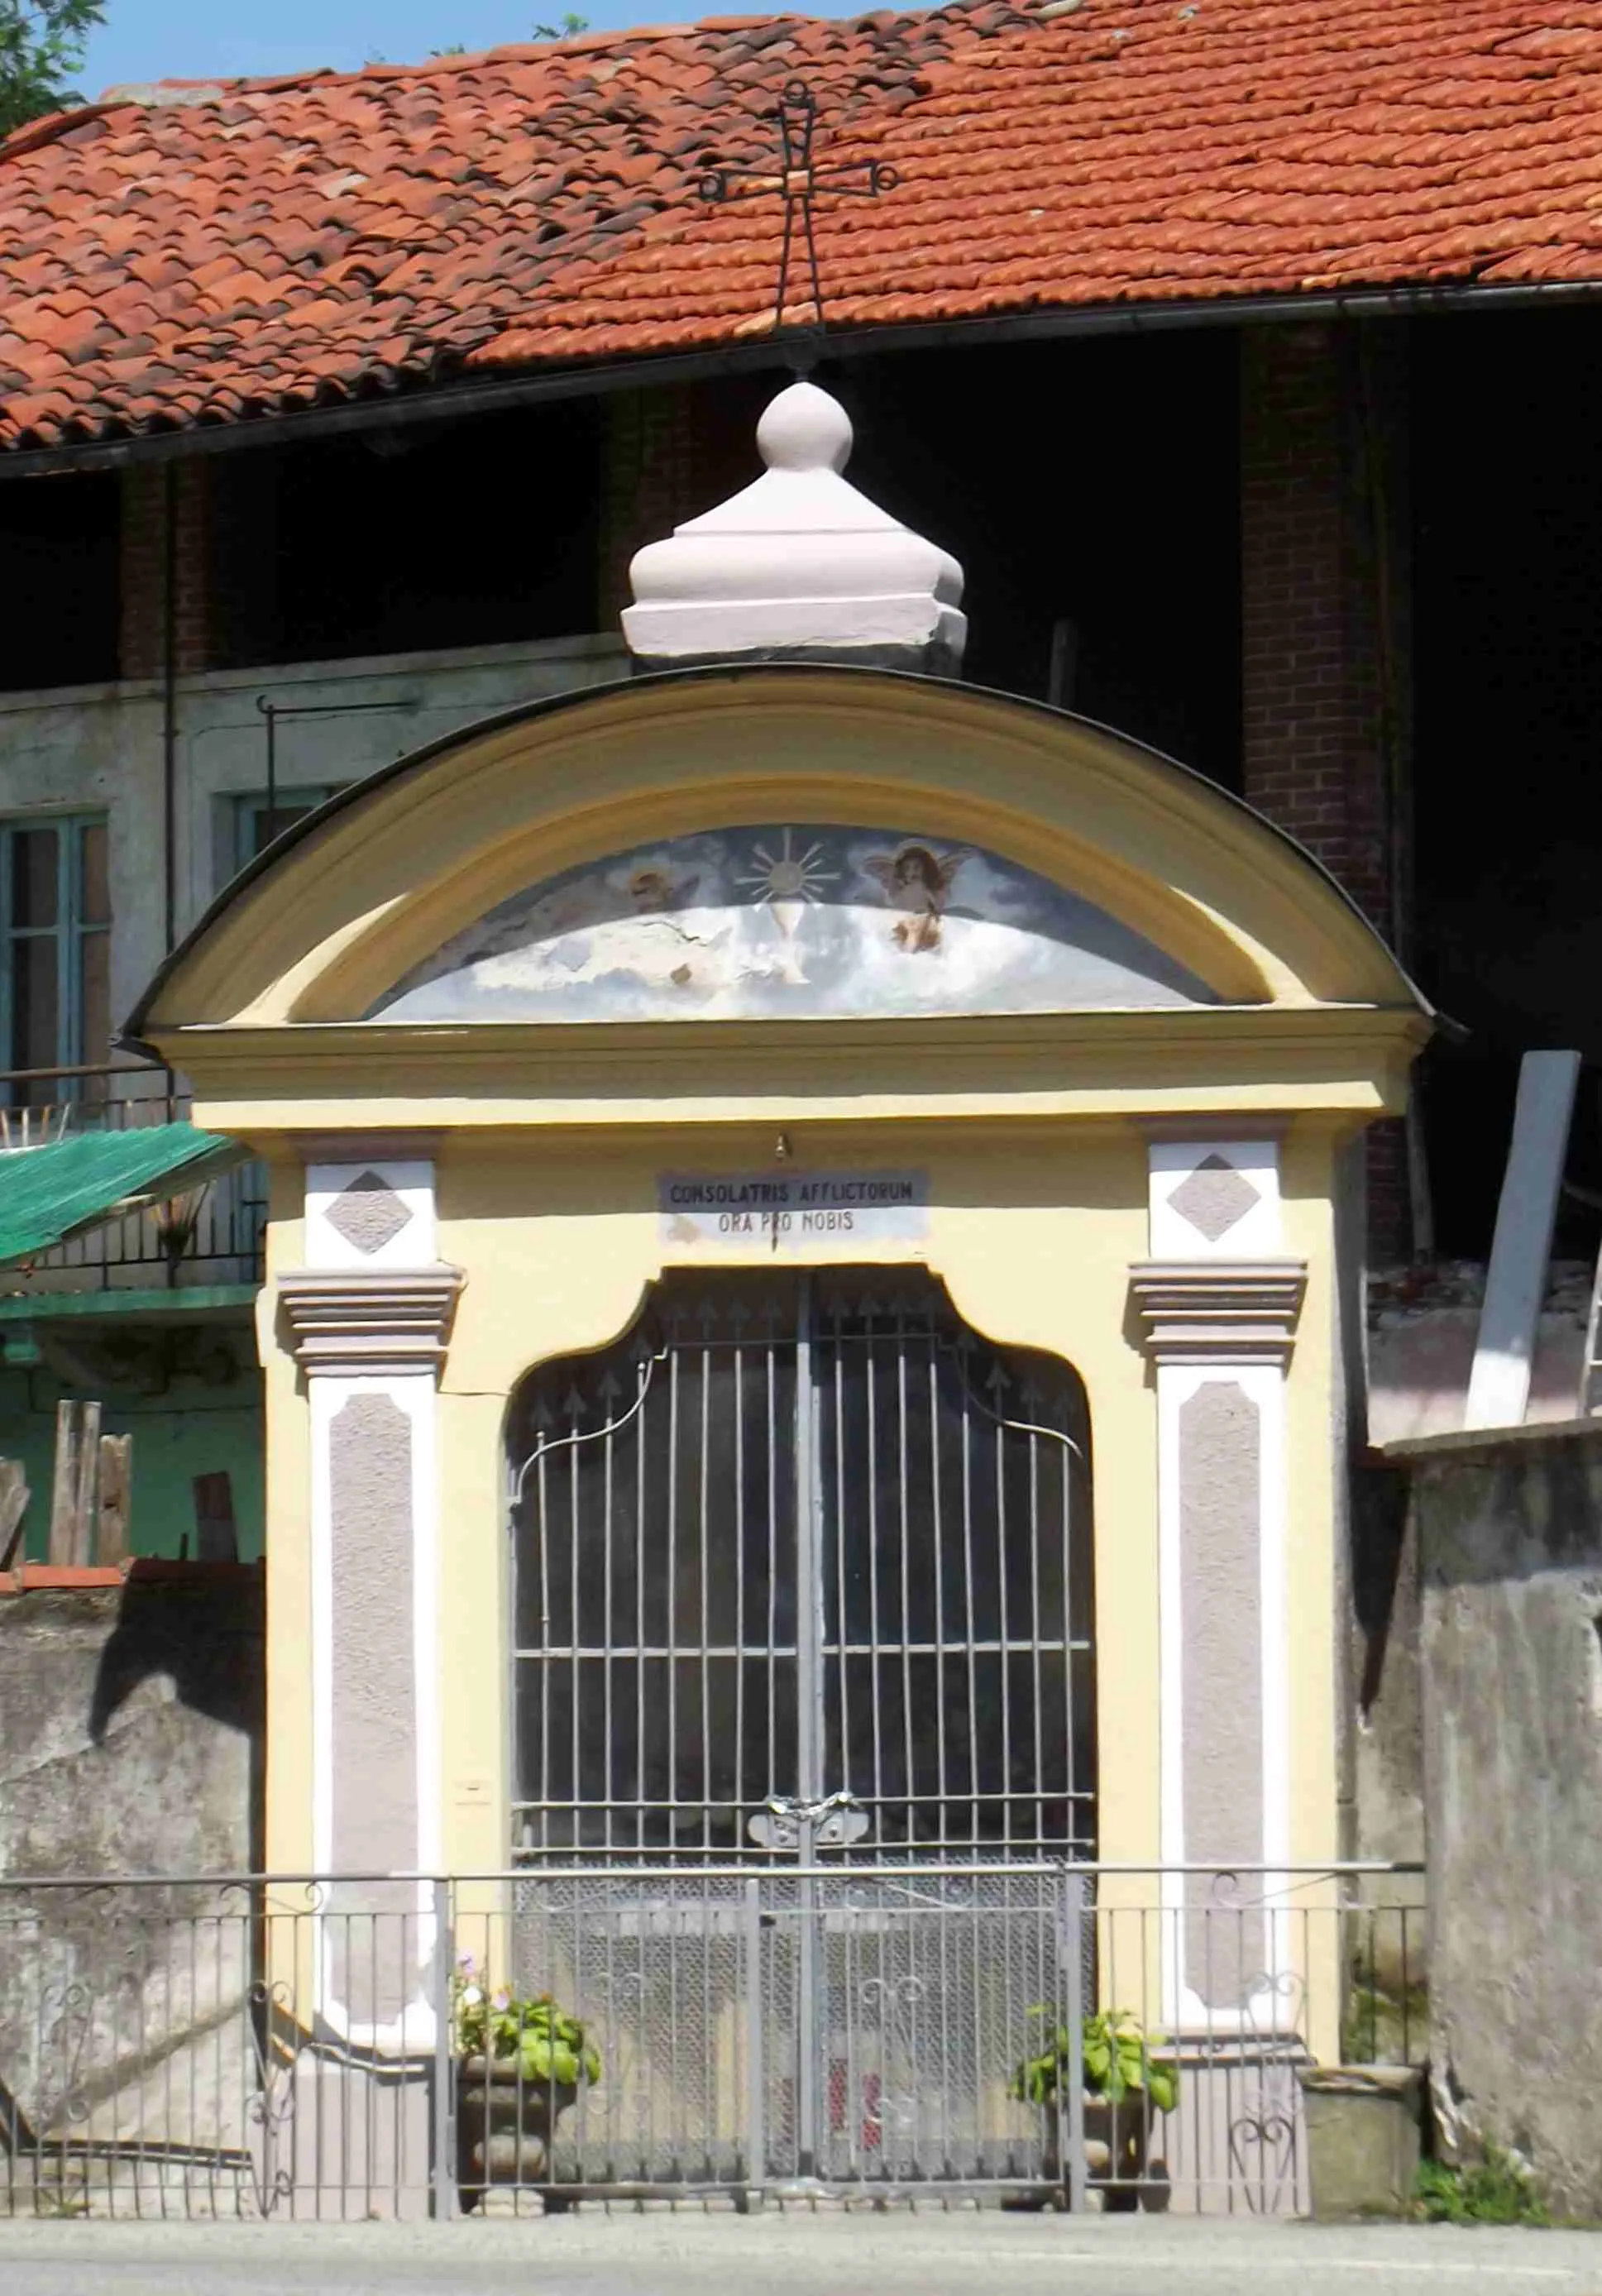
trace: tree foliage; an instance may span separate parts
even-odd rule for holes
[[[8,135],[31,119],[68,107],[82,99],[71,82],[83,62],[88,34],[104,20],[104,0],[0,0],[0,135]]]

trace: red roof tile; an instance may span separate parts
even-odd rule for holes
[[[28,127],[0,152],[0,444],[28,448],[260,414],[502,367],[748,340],[770,331],[781,208],[774,196],[709,209],[695,194],[704,168],[768,161],[778,91],[799,72],[817,94],[828,158],[886,161],[900,182],[880,200],[823,201],[817,234],[831,323],[869,326],[1100,305],[1451,283],[1602,282],[1602,0],[1090,0],[1046,14],[1004,0],[968,0],[941,10],[836,20],[737,16],[401,67],[253,82],[164,84]]]

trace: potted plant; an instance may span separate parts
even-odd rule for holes
[[[1180,2079],[1178,2066],[1152,2054],[1161,2038],[1148,2035],[1133,2012],[1107,2008],[1085,2016],[1081,2024],[1082,2123],[1089,2183],[1102,2194],[1107,2210],[1166,2209],[1170,2185],[1162,2162],[1148,2159],[1153,2115],[1175,2110]],[[1058,2024],[1016,2069],[1008,2093],[1048,2112],[1047,2175],[1058,2181],[1063,2172],[1056,2144],[1057,2116],[1054,2111],[1071,2065],[1069,2029]],[[1040,2007],[1030,2013],[1045,2018],[1052,2013]]]
[[[603,2062],[580,2019],[559,2007],[547,1994],[524,1999],[505,1988],[491,1991],[472,1955],[462,1954],[453,1974],[454,2036],[456,2062],[456,2175],[462,2206],[471,2212],[491,2184],[548,2184],[556,2123],[583,2087],[600,2080]]]

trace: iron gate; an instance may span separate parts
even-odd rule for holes
[[[563,1923],[533,1876],[522,1890],[519,1958],[529,1976],[597,1996],[680,2094],[737,2056],[745,2070],[704,2122],[702,2176],[978,2178],[1029,2174],[1000,2104],[1032,2011],[1061,1990],[1062,1910],[1044,1861],[1094,1856],[1091,1569],[1083,1390],[1064,1364],[981,1341],[922,1270],[669,1278],[624,1341],[533,1374],[514,1408],[516,1857],[522,1866],[593,1864],[611,1875],[588,1923]],[[680,2132],[661,2144],[648,2128],[581,2131],[574,2172],[584,2184],[687,2176]],[[736,1859],[761,1869],[751,1884],[712,1882]],[[659,1878],[630,1890],[622,1873],[649,1865]]]

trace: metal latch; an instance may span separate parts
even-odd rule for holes
[[[811,1825],[813,1845],[817,1848],[846,1847],[860,1840],[869,1831],[869,1816],[850,1790],[842,1790],[813,1800],[789,1795],[772,1795],[748,1821],[748,1835],[760,1847],[782,1851],[801,1848],[803,1826]]]

